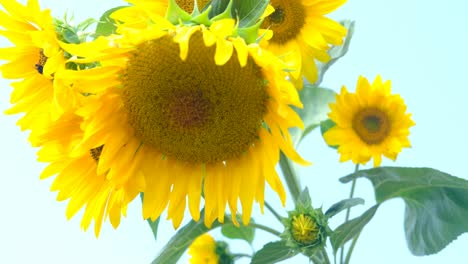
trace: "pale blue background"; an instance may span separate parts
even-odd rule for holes
[[[411,129],[411,141],[414,148],[403,150],[396,163],[385,160],[383,165],[432,167],[468,179],[466,168],[467,131],[468,95],[466,82],[468,54],[466,47],[467,43],[468,7],[466,0],[429,1],[425,0],[406,1],[402,0],[355,0],[349,2],[331,16],[337,19],[356,19],[356,32],[348,55],[336,64],[325,77],[323,85],[338,91],[342,84],[353,90],[359,74],[372,79],[378,74],[393,81],[393,92],[402,94],[417,125]],[[0,118],[1,129],[0,148],[1,183],[0,188],[0,263],[48,263],[52,264],[73,263],[149,263],[174,232],[170,223],[163,221],[160,227],[159,241],[155,242],[147,225],[141,218],[140,202],[136,200],[131,206],[117,231],[113,230],[108,222],[104,226],[98,240],[92,232],[82,232],[79,227],[80,215],[68,222],[65,218],[66,202],[55,202],[56,194],[49,192],[50,180],[40,181],[38,176],[45,165],[36,161],[35,152],[28,144],[24,133],[20,133],[15,124],[18,116],[6,116],[2,114]],[[361,235],[352,259],[353,263],[385,264],[404,263],[423,264],[456,263],[467,263],[468,235],[463,235],[437,255],[422,257],[413,257],[407,249],[403,231],[404,203],[400,200],[392,200],[383,205]],[[314,166],[300,170],[302,182],[311,190],[314,205],[328,207],[335,201],[348,196],[349,186],[338,183],[337,179],[353,170],[351,163],[338,164],[336,151],[327,148],[316,131],[305,141],[300,151],[308,159],[314,162]],[[75,13],[76,18],[97,17],[108,8],[119,5],[120,1],[62,0],[42,0],[43,6],[53,8],[55,16],[61,16],[65,10]],[[370,182],[360,180],[357,187],[357,195],[366,199],[366,205],[354,210],[355,215],[374,203]],[[8,100],[11,89],[6,81],[0,79],[0,107],[2,111],[9,107]],[[256,216],[257,221],[281,229],[270,215]],[[231,245],[232,251],[250,252],[250,247],[243,242],[237,242]],[[256,249],[272,238],[260,231],[254,244]],[[308,263],[304,257],[297,257],[284,263]],[[268,191],[266,198],[279,207],[278,199]],[[334,228],[341,219],[335,219],[331,223]],[[7,42],[1,39],[0,46],[6,46]],[[288,201],[287,209],[291,209],[292,203]],[[217,238],[221,238],[218,232],[213,232]],[[186,255],[180,263],[188,261]]]

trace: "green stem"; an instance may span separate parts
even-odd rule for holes
[[[350,192],[349,199],[352,199],[354,196],[355,189],[356,183],[356,178],[354,178],[352,182],[352,184]],[[344,264],[344,244],[341,248],[340,255],[340,263],[343,264]],[[347,222],[348,221],[350,216],[351,208],[346,209],[346,213],[345,222]],[[359,164],[356,164],[355,168],[354,173],[357,173],[359,170]],[[349,252],[348,253],[349,255]]]
[[[322,255],[323,255],[325,260],[325,264],[330,264],[330,261],[327,253],[323,247],[321,250]]]
[[[257,223],[249,223],[249,226],[252,227],[257,228],[272,234],[276,236],[280,237],[281,233],[278,231],[267,226],[262,225]]]
[[[353,239],[352,243],[349,249],[348,250],[345,261],[345,264],[349,264],[350,259],[355,246],[360,234],[359,232]]]
[[[269,210],[275,217],[281,224],[282,222],[282,218],[274,209],[270,204],[269,206],[269,203],[265,201],[265,205]]]
[[[279,164],[289,190],[295,202],[297,201],[299,197],[301,192],[301,188],[294,169],[290,160],[281,152],[280,155],[280,159]]]

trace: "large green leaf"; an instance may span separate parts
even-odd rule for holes
[[[398,197],[403,199],[406,205],[404,226],[409,249],[415,255],[419,256],[437,253],[463,233],[468,232],[468,181],[431,168],[411,168],[389,167],[381,167],[359,172],[339,179],[343,182],[348,182],[356,178],[364,177],[370,180],[374,187],[377,202],[382,203],[387,200]]]
[[[251,226],[247,226],[241,225],[238,227],[233,224],[225,224],[221,227],[221,231],[224,236],[233,239],[242,239],[246,241],[251,244],[252,243],[255,236],[255,228]],[[249,222],[254,223],[253,219]]]
[[[299,90],[299,95],[304,106],[302,109],[298,108],[293,108],[300,116],[304,123],[304,130],[296,129],[296,128],[291,130],[292,135],[296,146],[300,143],[300,141],[314,129],[318,127],[321,123],[323,121],[327,120],[327,115],[329,111],[329,107],[328,104],[335,101],[335,94],[336,94],[333,90],[329,89],[306,84],[300,92]]]
[[[276,263],[283,260],[290,258],[296,255],[298,253],[293,251],[294,250],[287,246],[285,241],[274,241],[276,242],[271,242],[264,245],[264,247],[255,253],[252,259],[251,264],[267,264]]]
[[[330,239],[334,253],[336,254],[337,250],[347,242],[360,234],[362,230],[367,224],[371,220],[378,208],[379,204],[377,204],[370,208],[360,216],[344,223],[335,229],[330,236]]]
[[[317,69],[318,67],[318,78],[315,84],[318,85],[321,83],[326,72],[335,62],[346,54],[349,48],[354,31],[354,21],[346,20],[341,22],[341,23],[347,30],[347,34],[342,45],[338,46],[332,46],[328,52],[331,58],[327,63],[324,63],[318,62]]]
[[[364,200],[361,198],[352,198],[348,199],[345,199],[336,203],[329,208],[326,212],[325,215],[329,218],[331,218],[342,211],[350,208],[360,204],[364,204]]]

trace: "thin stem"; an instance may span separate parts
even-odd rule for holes
[[[249,223],[249,226],[260,229],[267,232],[279,237],[280,237],[281,233],[278,231],[267,226],[262,225],[257,223]]]
[[[350,259],[355,246],[358,239],[360,235],[360,233],[358,233],[353,239],[352,243],[349,249],[348,250],[345,261],[345,264],[349,264]]]
[[[299,197],[301,192],[301,188],[296,175],[295,172],[294,167],[293,169],[292,164],[288,158],[281,152],[280,155],[280,159],[279,164],[289,190],[295,202],[297,201]]]
[[[356,183],[356,178],[354,178],[352,182],[352,184],[350,192],[349,199],[352,199],[354,196],[355,189]],[[340,253],[340,263],[343,264],[344,264],[344,244],[341,248]],[[351,208],[346,209],[346,213],[345,222],[347,222],[348,221],[350,216]],[[357,173],[359,169],[359,164],[356,164],[355,168],[354,173]]]
[[[278,221],[282,223],[282,218],[274,209],[270,204],[269,206],[269,203],[265,201],[264,205],[265,203],[265,205],[269,210],[275,217]]]

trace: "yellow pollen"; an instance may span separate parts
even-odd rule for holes
[[[369,145],[379,144],[385,140],[388,136],[390,132],[390,121],[388,115],[379,109],[377,108],[365,108],[356,113],[353,119],[352,124],[353,129],[362,141]]]
[[[272,38],[270,42],[276,43],[281,45],[286,43],[289,41],[297,38],[305,24],[305,18],[306,16],[304,7],[300,0],[271,0],[270,3],[276,10],[265,19],[262,25],[262,28],[267,28],[271,29],[274,33]]]
[[[102,146],[95,148],[91,149],[90,152],[92,158],[97,162],[98,162],[103,149],[103,144]]]
[[[246,66],[240,67],[235,50],[229,61],[220,67],[214,61],[215,46],[205,47],[201,32],[195,32],[190,39],[188,56],[185,61],[180,60],[178,44],[173,42],[172,37],[167,36],[140,44],[135,50],[128,62],[126,72],[122,78],[124,107],[127,111],[129,124],[134,128],[136,135],[143,143],[153,147],[165,155],[180,161],[195,163],[212,163],[239,157],[256,141],[266,110],[267,95],[263,75],[259,68],[250,57]]]
[[[194,1],[196,0],[176,0],[176,2],[182,9],[188,13],[192,13],[192,12],[194,8]],[[205,7],[205,5],[211,0],[197,0],[198,9],[201,10]]]
[[[308,245],[312,244],[316,242],[319,236],[319,229],[317,225],[313,219],[308,215],[301,214],[299,215],[293,216],[292,223],[292,235],[295,241],[304,245]]]
[[[43,51],[44,50],[40,50],[39,55],[39,59],[37,63],[36,62],[35,67],[38,72],[38,73],[43,74],[43,68],[46,63],[48,58],[45,55]]]

